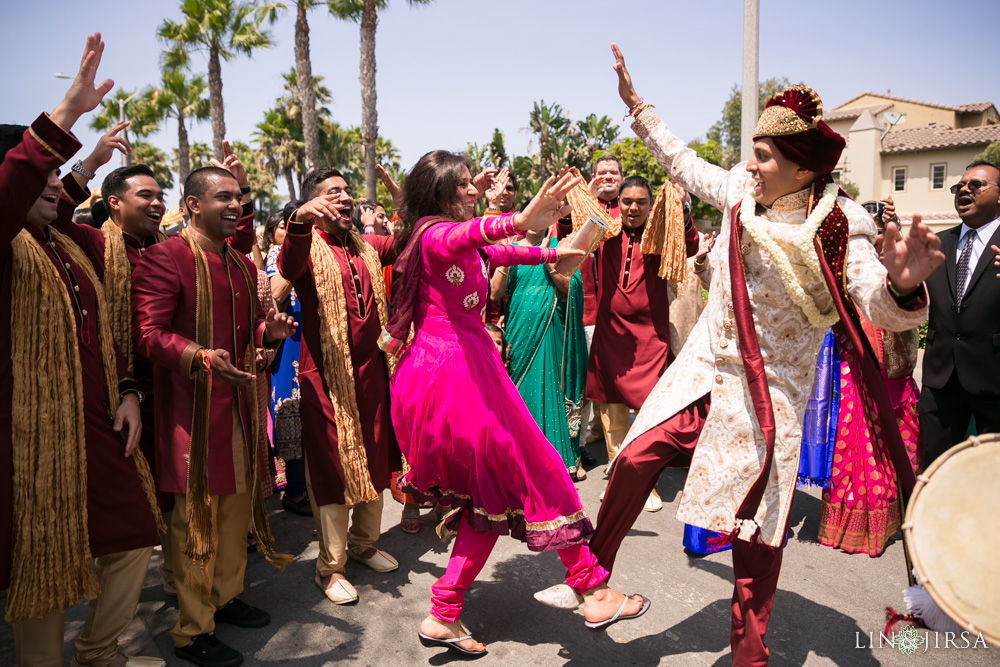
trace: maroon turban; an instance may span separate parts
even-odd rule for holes
[[[822,120],[822,103],[815,91],[804,85],[788,86],[768,101],[755,129],[753,139],[770,138],[785,157],[802,167],[820,174],[827,174],[834,170],[846,143],[843,137],[834,131]]]

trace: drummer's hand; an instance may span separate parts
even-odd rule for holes
[[[616,43],[612,43],[611,48],[616,60],[613,67],[618,76],[618,89],[620,97],[630,110],[640,103],[641,99],[636,93],[631,78],[625,65],[624,58]]]

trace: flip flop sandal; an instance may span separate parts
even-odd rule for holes
[[[477,658],[486,655],[487,652],[485,648],[481,651],[470,651],[459,646],[457,643],[468,639],[472,639],[472,635],[468,634],[460,637],[448,638],[443,639],[430,637],[418,632],[418,636],[421,644],[426,648],[443,647],[455,652],[463,656]]]
[[[628,615],[622,615],[626,605],[634,594],[626,597],[619,609],[611,618],[602,621],[594,622],[585,621],[586,627],[597,632],[604,631],[610,626],[619,621],[636,619],[648,611],[650,604],[649,598],[642,597],[643,603],[641,609],[634,614]]]
[[[419,507],[414,505],[404,504],[401,518],[400,529],[404,532],[410,534],[416,534],[420,532],[422,524]]]

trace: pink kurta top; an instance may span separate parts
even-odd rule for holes
[[[559,455],[540,431],[506,372],[481,319],[488,299],[488,265],[538,264],[555,260],[555,249],[514,245],[489,245],[516,233],[511,214],[459,223],[437,223],[427,228],[420,239],[423,265],[420,277],[412,343],[402,354],[392,384],[392,417],[400,446],[411,467],[400,485],[420,498],[442,500],[461,510],[449,517],[448,527],[455,528],[462,515],[478,530],[511,535],[527,542],[530,550],[541,551],[585,543],[593,530]]]

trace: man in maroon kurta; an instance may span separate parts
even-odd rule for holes
[[[175,562],[175,579],[180,611],[178,623],[171,632],[177,656],[204,664],[227,664],[241,655],[212,636],[216,622],[261,628],[270,621],[268,614],[237,599],[242,590],[246,558],[246,532],[251,513],[251,462],[254,428],[250,386],[254,374],[253,348],[271,344],[295,331],[288,317],[270,312],[265,316],[255,295],[257,270],[247,257],[225,252],[226,239],[234,235],[241,213],[240,186],[229,172],[214,166],[193,171],[185,183],[185,202],[192,215],[188,233],[169,238],[147,250],[133,272],[132,295],[135,349],[154,363],[157,489],[174,494],[175,504],[170,529]],[[208,372],[212,377],[207,419],[207,472],[215,554],[204,566],[205,591],[191,578],[190,560],[184,552],[187,530],[188,463],[194,419],[195,375]],[[209,288],[212,307],[211,345],[196,343],[198,300],[207,297]],[[204,253],[210,284],[200,296],[196,276],[196,259],[186,234]],[[258,466],[258,475],[266,476],[266,466]],[[243,262],[249,280],[236,262]]]
[[[103,45],[98,36],[90,37],[83,67],[63,103],[50,115],[41,115],[19,139],[7,125],[0,157],[0,312],[12,313],[12,241],[23,229],[40,247],[61,276],[74,315],[83,387],[84,428],[87,486],[87,523],[91,555],[95,558],[100,595],[89,604],[86,624],[76,646],[75,659],[79,665],[125,665],[125,657],[118,654],[117,639],[134,615],[149,558],[159,536],[134,463],[125,454],[127,446],[107,415],[101,355],[98,344],[97,289],[77,263],[53,237],[47,227],[59,218],[69,219],[72,208],[58,202],[62,187],[56,172],[81,146],[68,131],[79,116],[95,107],[111,84],[109,80],[95,90],[93,82]],[[11,585],[12,537],[15,529],[12,500],[13,461],[12,420],[15,384],[12,374],[12,323],[9,317],[0,319],[0,479],[9,491],[0,495],[0,591]],[[20,665],[62,665],[63,609],[44,616],[14,623],[15,648]],[[137,386],[116,349],[116,372],[121,400],[117,421],[128,425],[130,448],[138,442],[140,419]],[[54,408],[41,404],[37,413],[49,419]],[[62,386],[52,395],[73,390]],[[141,664],[164,664],[160,661]]]
[[[300,355],[301,416],[308,491],[320,540],[316,582],[332,602],[343,604],[357,600],[357,593],[343,575],[348,555],[381,573],[397,568],[395,559],[374,547],[380,531],[382,507],[381,492],[387,487],[392,472],[401,469],[400,453],[390,422],[388,375],[384,357],[377,344],[381,329],[373,283],[367,266],[349,236],[353,203],[346,181],[336,169],[317,169],[306,176],[302,192],[312,199],[292,216],[277,264],[282,275],[292,282],[302,306],[302,340]],[[348,536],[348,508],[345,503],[344,470],[339,457],[337,424],[325,377],[321,343],[321,327],[330,323],[320,322],[316,278],[310,253],[312,244],[320,238],[328,244],[339,267],[345,296],[351,358],[360,424],[370,480],[379,500],[354,505],[351,530]],[[383,266],[393,264],[397,254],[394,236],[366,235],[363,240],[375,249]]]
[[[109,222],[119,228],[130,273],[134,270],[145,251],[164,238],[159,228],[165,211],[162,191],[151,169],[147,165],[137,164],[113,170],[102,182],[101,195],[109,214]],[[127,122],[119,122],[112,126],[89,156],[81,161],[82,169],[70,172],[63,180],[64,195],[59,206],[69,207],[70,212],[91,196],[87,185],[97,170],[109,162],[115,150],[128,151],[130,146],[117,134],[127,127]],[[109,302],[119,298],[128,303],[131,297],[128,289],[112,294],[122,286],[108,286],[105,274],[106,244],[107,231],[73,223],[69,215],[61,215],[54,227],[68,236],[84,250],[104,285]],[[132,372],[144,397],[142,409],[143,428],[139,445],[155,474],[155,441],[153,387],[153,365],[143,354],[132,354]],[[226,143],[226,166],[235,176],[244,194],[243,208],[236,233],[228,240],[234,249],[245,254],[251,251],[254,240],[254,211],[244,170]],[[166,593],[176,594],[173,584],[173,562],[169,538],[164,536],[162,542],[163,562],[160,567]],[[169,526],[174,494],[160,491],[158,499],[165,521]],[[128,341],[117,341],[122,348],[132,345],[130,331]]]
[[[671,356],[669,329],[668,282],[658,275],[661,258],[656,255],[644,255],[641,250],[642,237],[653,202],[652,188],[646,179],[633,175],[622,183],[620,199],[622,218],[622,233],[600,244],[593,255],[596,272],[597,320],[590,352],[586,397],[593,402],[595,415],[603,427],[610,461],[617,453],[629,428],[629,410],[638,410],[666,367]],[[690,217],[685,226],[686,255],[693,256],[698,249],[699,237]],[[660,508],[655,492],[646,508],[654,511]]]

